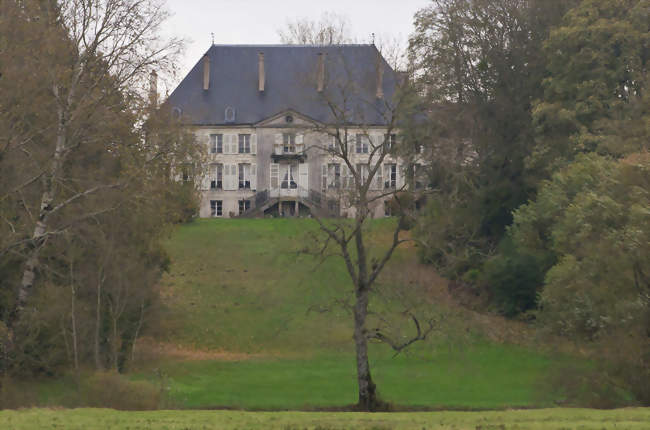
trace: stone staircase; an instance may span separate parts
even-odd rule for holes
[[[289,197],[284,196],[278,197],[271,197],[271,193],[268,189],[257,192],[252,199],[254,206],[240,215],[241,218],[248,218],[263,217],[265,211],[281,201],[297,201],[310,209],[311,213],[317,216],[326,218],[339,216],[338,211],[331,211],[328,206],[326,198],[324,194],[318,191],[310,189],[309,190],[298,188],[295,196]]]

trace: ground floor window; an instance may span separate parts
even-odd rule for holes
[[[388,217],[392,216],[392,205],[390,200],[385,200],[384,203],[384,214],[387,218]]]
[[[211,217],[215,217],[215,216],[219,217],[223,216],[223,201],[221,200],[210,200]]]
[[[250,200],[239,200],[239,215],[241,215],[245,212],[249,210],[251,206],[250,204]]]
[[[294,179],[295,171],[297,166],[290,164],[281,166],[282,174],[281,189],[297,189],[297,184]]]

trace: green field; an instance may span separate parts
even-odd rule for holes
[[[350,314],[340,308],[328,308],[334,299],[349,297],[349,281],[340,260],[331,258],[323,262],[303,252],[317,226],[313,220],[271,220],[200,220],[177,229],[167,244],[172,264],[162,283],[165,327],[156,334],[158,339],[188,354],[185,359],[160,357],[134,373],[131,377],[159,383],[160,374],[164,375],[172,405],[185,408],[229,407],[263,409],[289,409],[345,406],[356,402],[356,385]],[[492,341],[487,333],[491,330],[505,331],[510,327],[499,318],[486,319],[455,305],[447,299],[445,283],[417,262],[414,249],[406,248],[396,253],[381,281],[386,290],[412,290],[420,293],[415,299],[439,317],[439,329],[430,340],[397,357],[382,345],[371,345],[372,371],[383,398],[399,406],[433,408],[451,407],[472,409],[540,406],[550,406],[562,398],[561,393],[538,389],[548,367],[558,360],[534,350],[510,343]],[[371,226],[369,241],[377,251],[386,246],[392,220],[378,220]],[[389,311],[394,302],[371,302],[371,309]],[[225,351],[225,359],[211,358],[211,351]]]
[[[61,428],[68,429],[211,429],[230,430],[259,429],[306,430],[361,429],[388,430],[411,429],[415,430],[432,429],[475,430],[537,429],[592,430],[615,429],[646,430],[650,424],[650,409],[624,409],[605,411],[578,409],[551,409],[526,411],[476,412],[395,413],[391,414],[280,412],[200,411],[121,412],[107,409],[90,409],[60,410],[38,409],[0,412],[0,428],[9,429]]]

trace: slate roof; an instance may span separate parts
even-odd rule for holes
[[[185,122],[194,125],[225,125],[225,109],[230,106],[236,110],[235,124],[254,124],[287,110],[293,110],[310,118],[325,123],[335,122],[331,112],[324,100],[324,96],[338,106],[343,106],[343,96],[347,99],[346,105],[350,122],[369,125],[380,125],[385,122],[381,113],[390,102],[397,84],[397,75],[382,57],[380,63],[383,68],[383,99],[376,99],[377,56],[378,52],[374,45],[342,45],[324,46],[302,45],[212,45],[206,53],[210,59],[210,86],[208,91],[203,91],[203,58],[200,59],[169,97],[167,102],[171,108],[180,108]],[[321,95],[317,90],[318,53],[324,53],[326,76],[325,90]],[[265,70],[265,92],[258,91],[258,56],[259,52],[264,52]]]

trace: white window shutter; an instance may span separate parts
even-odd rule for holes
[[[238,145],[238,139],[239,135],[237,134],[233,134],[231,140],[231,153],[234,154],[238,154],[239,152]]]
[[[223,189],[226,190],[231,190],[231,177],[230,164],[224,164],[223,179]]]
[[[304,135],[301,133],[296,135],[296,145],[302,145],[304,142]]]
[[[257,165],[255,164],[251,164],[250,171],[250,185],[252,190],[256,190],[257,188]]]
[[[375,134],[374,136],[374,140],[373,145],[374,143],[375,147],[380,147],[384,142],[383,134]]]
[[[237,188],[237,165],[235,164],[231,164],[229,170],[228,190],[236,190]]]
[[[328,166],[327,164],[323,164],[322,167],[322,187],[323,191],[326,191],[328,186]]]
[[[256,134],[252,134],[250,138],[251,154],[256,154],[257,152],[257,136]]]
[[[272,151],[276,154],[282,154],[283,137],[282,133],[277,133],[275,134],[274,145],[274,151]]]
[[[238,135],[236,134],[231,134],[230,137],[230,149],[229,153],[232,154],[237,154],[238,152]]]
[[[279,164],[277,163],[271,163],[270,168],[270,187],[271,189],[275,189],[279,188]]]
[[[380,190],[384,188],[383,179],[383,165],[380,165],[375,175],[376,175],[376,189]]]
[[[399,189],[403,187],[404,185],[404,173],[402,169],[403,169],[403,165],[397,163],[396,168],[396,188]]]
[[[308,164],[306,163],[300,163],[298,167],[298,177],[299,175],[298,182],[298,186],[301,188],[306,190],[309,189],[308,176]]]
[[[390,164],[383,164],[384,176],[385,179],[384,182],[381,187],[382,189],[385,188],[386,183],[389,183],[390,185],[391,173],[390,168]]]
[[[202,190],[209,190],[210,188],[210,183],[212,175],[213,167],[214,166],[210,165],[206,172],[203,173],[203,177],[202,179],[201,186]]]

